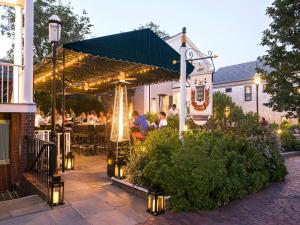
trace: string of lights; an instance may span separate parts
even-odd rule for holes
[[[77,86],[77,88],[81,89],[88,90],[88,88],[92,87],[106,83],[110,82],[111,81],[115,81],[119,80],[119,77],[117,75],[115,78],[111,78],[111,77],[107,79],[102,79],[104,78],[94,81],[85,83],[84,85]],[[147,73],[148,72],[158,69],[158,67],[152,67],[148,68],[144,68],[140,70],[132,72],[133,73],[126,73],[126,77],[128,77],[128,78],[134,75]],[[77,85],[72,85],[75,86]]]
[[[84,54],[80,56],[76,59],[74,59],[65,64],[65,67],[66,68],[67,68],[84,59],[88,56],[88,54]],[[49,72],[44,75],[36,79],[35,79],[34,83],[36,84],[37,83],[44,82],[48,79],[52,79],[52,72]],[[57,73],[63,70],[64,68],[63,66],[61,66],[54,71]],[[60,77],[58,76],[55,77],[58,79],[60,79]]]

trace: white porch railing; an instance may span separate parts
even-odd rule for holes
[[[16,103],[16,104],[20,102],[20,96],[19,91],[20,93],[19,81],[20,77],[19,76],[24,72],[22,71],[23,67],[24,66],[12,64],[0,62],[0,103]]]
[[[51,130],[36,130],[35,133],[35,138],[45,141],[50,141],[50,136]],[[62,133],[57,133],[57,160],[58,168],[60,167],[61,157],[60,159],[62,152],[62,148],[61,143]],[[65,150],[64,148],[65,155],[71,152],[71,134],[69,133],[65,133]]]

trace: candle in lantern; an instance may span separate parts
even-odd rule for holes
[[[71,160],[68,160],[67,165],[67,169],[71,169],[72,167]]]
[[[152,206],[152,212],[156,212],[155,205],[155,199],[153,199]]]
[[[58,190],[54,190],[53,193],[53,204],[57,204],[59,201],[59,191]]]
[[[121,166],[120,171],[120,176],[122,179],[123,175],[123,170]]]

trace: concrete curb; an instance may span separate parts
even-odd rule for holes
[[[291,158],[289,157],[300,156],[300,151],[294,151],[290,152],[284,152],[280,154],[286,159]]]

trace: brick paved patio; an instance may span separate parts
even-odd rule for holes
[[[41,212],[24,215],[4,220],[0,220],[0,225],[34,224],[39,225],[69,224],[74,225],[80,224],[131,225],[157,224],[164,225],[195,225],[199,224],[212,225],[300,225],[300,157],[294,157],[287,160],[289,172],[286,182],[282,183],[273,184],[264,190],[240,200],[235,201],[228,205],[217,210],[196,212],[178,213],[169,212],[158,217],[153,217],[145,212],[146,205],[144,200],[131,195],[112,185],[106,177],[105,157],[80,157],[76,162],[76,170],[67,173],[63,176],[66,182],[66,204],[51,210],[47,209]]]

